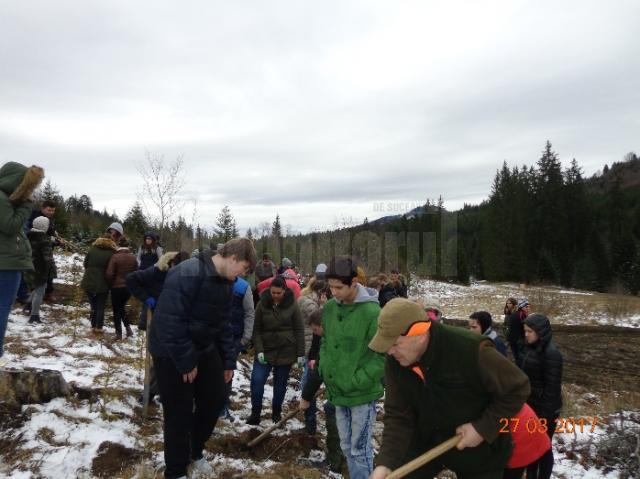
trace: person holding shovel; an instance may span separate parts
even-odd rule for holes
[[[453,436],[458,436],[457,446],[405,477],[435,477],[445,466],[464,479],[500,479],[510,457],[512,446],[510,434],[500,434],[501,419],[515,417],[529,396],[530,388],[529,381],[525,374],[497,351],[489,338],[427,319],[421,306],[405,298],[394,298],[381,311],[376,335],[368,345],[374,351],[386,353],[385,378],[386,390],[383,441],[371,479],[384,479],[395,469]]]

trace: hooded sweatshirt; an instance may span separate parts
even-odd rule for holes
[[[369,349],[368,344],[377,331],[377,325],[380,309],[376,292],[371,292],[358,283],[356,297],[353,303],[345,304],[333,298],[326,303],[323,309],[323,337],[320,348],[319,372],[326,386],[328,400],[337,406],[352,407],[365,404],[380,398],[383,394],[381,379],[384,374],[384,356]]]

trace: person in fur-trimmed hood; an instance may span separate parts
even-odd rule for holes
[[[91,308],[90,318],[92,329],[97,332],[102,330],[104,322],[104,312],[109,289],[105,274],[108,263],[116,249],[116,245],[109,235],[104,237],[98,238],[92,245],[84,259],[84,263],[85,271],[81,282],[81,286],[85,291],[89,300]]]
[[[24,226],[30,215],[33,208],[32,194],[39,185],[44,177],[44,170],[37,166],[28,167],[17,162],[8,162],[0,167],[0,359],[3,354],[3,345],[9,313],[13,304],[20,282],[22,271],[28,271],[33,269],[30,246],[24,231]]]
[[[45,293],[50,275],[54,265],[52,248],[52,244],[47,232],[49,225],[49,219],[44,216],[39,216],[33,220],[31,229],[27,234],[32,251],[32,259],[34,267],[34,271],[28,271],[24,273],[25,280],[32,291],[29,299],[31,306],[29,323],[41,323],[39,312]]]

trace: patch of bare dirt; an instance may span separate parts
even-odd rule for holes
[[[117,443],[106,441],[99,445],[96,457],[93,459],[91,471],[94,476],[100,478],[108,478],[121,477],[129,469],[133,468],[144,459],[150,457],[150,454],[144,451],[128,448]],[[130,478],[130,473],[125,476]]]

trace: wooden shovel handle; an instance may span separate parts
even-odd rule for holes
[[[291,418],[298,414],[302,410],[295,408],[288,413],[279,421],[271,426],[258,436],[247,444],[248,447],[252,447],[254,446],[266,438],[273,431],[281,426]]]
[[[448,439],[448,440],[433,448],[397,469],[386,476],[386,479],[399,479],[405,477],[405,476],[453,448],[459,443],[462,437],[457,435]]]
[[[285,415],[280,421],[275,424],[271,426],[262,433],[247,444],[247,447],[251,448],[266,438],[273,431],[281,426],[285,423],[290,419],[303,410],[296,408]],[[318,398],[325,390],[321,389],[314,394],[314,400]]]

